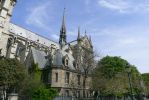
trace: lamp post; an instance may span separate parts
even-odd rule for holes
[[[133,96],[133,93],[131,80],[131,68],[129,64],[126,65],[128,77],[129,82],[129,86],[131,95],[131,100],[135,100]]]

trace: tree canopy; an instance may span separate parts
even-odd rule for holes
[[[32,100],[53,100],[54,97],[58,95],[58,93],[55,89],[49,88],[51,87],[45,86],[47,85],[43,83],[43,80],[41,80],[42,76],[41,78],[43,71],[44,70],[40,70],[38,66],[38,64],[32,64],[32,66],[33,67],[29,68],[29,74],[27,75],[26,76],[24,80],[20,83],[19,94],[21,95],[25,95],[25,96],[30,98]]]
[[[19,94],[21,95],[25,95],[27,97],[31,99],[29,100],[53,100],[54,97],[58,95],[58,92],[54,89],[48,87],[44,84],[38,79],[35,78],[37,77],[32,77],[32,76],[27,78],[22,82],[21,82]]]
[[[0,56],[0,87],[3,97],[4,100],[7,100],[8,93],[17,93],[18,91],[19,86],[20,82],[22,82],[24,79],[26,74],[25,67],[16,59],[5,58]]]
[[[13,86],[14,87],[18,85],[20,81],[21,82],[24,78],[26,73],[25,68],[17,59],[11,59],[1,58],[0,61],[0,86],[1,86],[6,89],[8,89]]]
[[[145,90],[145,94],[149,95],[149,73],[145,73],[143,74],[142,75],[143,85]]]
[[[57,96],[57,91],[51,88],[41,87],[36,88],[35,91],[34,89],[32,93],[33,93],[31,97],[31,100],[53,100],[54,97]]]
[[[139,78],[140,73],[138,71],[135,66],[131,65],[125,60],[120,57],[115,57],[107,56],[103,58],[98,62],[97,66],[93,72],[93,79],[92,84],[93,82],[93,88],[98,91],[100,91],[101,94],[106,95],[110,95],[121,96],[130,92],[129,86],[128,75],[128,67],[130,70],[131,76],[131,80],[133,87],[133,93],[136,94],[140,93],[141,91],[139,83],[140,82]]]

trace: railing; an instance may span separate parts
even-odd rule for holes
[[[128,95],[126,95],[121,97],[111,96],[99,96],[95,98],[84,98],[78,97],[80,98],[69,96],[57,96],[52,100],[131,100],[131,97]],[[141,96],[135,96],[135,100],[149,100],[149,97]],[[17,100],[31,100],[30,97],[23,95],[19,96],[19,99]]]
[[[68,96],[70,97],[64,96],[58,96],[53,99],[56,100],[131,100],[131,96],[127,95],[125,96],[120,97],[112,96],[99,96],[95,98],[80,98],[72,97]],[[149,98],[147,99],[147,97],[143,96],[135,96],[135,100],[145,100],[149,100]]]

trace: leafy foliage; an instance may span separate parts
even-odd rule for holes
[[[135,66],[131,65],[125,60],[119,57],[113,57],[107,56],[103,58],[98,62],[97,68],[93,71],[93,88],[100,92],[100,93],[104,95],[108,95],[123,96],[121,95],[130,93],[130,90],[129,85],[127,68],[125,67],[129,67],[130,68],[131,78],[131,82],[133,86],[133,93],[135,94],[139,94],[141,91],[139,81],[140,83],[139,77],[140,73],[138,71]]]
[[[33,93],[31,99],[32,100],[53,100],[53,98],[57,95],[57,91],[53,89],[49,88],[51,89],[48,89],[44,87],[40,87],[38,88],[34,90],[33,89]]]
[[[19,92],[20,95],[24,95],[28,97],[30,97],[31,100],[53,100],[54,97],[58,94],[56,90],[46,87],[41,81],[37,79],[32,77],[29,77],[25,79],[21,84],[21,88]]]
[[[19,87],[19,94],[22,95],[31,96],[31,95],[33,91],[34,90],[39,87],[43,87],[45,85],[37,78],[29,75],[28,74],[22,82],[20,82]]]
[[[11,59],[1,58],[0,61],[0,86],[2,86],[6,88],[7,89],[8,89],[13,86],[13,87],[17,87],[17,86],[19,83],[20,82],[24,79],[26,73],[25,68],[17,59]]]
[[[116,74],[124,71],[127,63],[128,63],[126,60],[122,59],[119,57],[113,57],[108,56],[104,57],[100,62],[99,60],[98,65],[102,71],[104,76],[107,78],[111,78],[115,76]]]
[[[144,85],[143,83],[145,90],[145,94],[149,95],[149,73],[145,73],[143,75],[142,73],[142,78]]]
[[[142,73],[142,78],[144,81],[145,82],[149,82],[149,73],[144,73],[143,75]]]
[[[30,70],[30,74],[27,74],[27,72],[24,66],[16,59],[7,59],[2,57],[1,59],[0,57],[0,86],[3,87],[4,87],[4,91],[6,90],[17,89],[17,93],[18,91],[20,95],[25,95],[31,97],[31,100],[52,100],[53,97],[57,95],[57,91],[53,89],[49,88],[46,87],[41,81],[41,77],[42,71],[38,68],[38,64],[33,64],[32,68]]]
[[[57,91],[53,89],[46,87],[44,83],[41,80],[42,70],[39,69],[38,64],[32,64],[32,66],[33,67],[29,68],[29,73],[31,74],[28,74],[24,80],[20,83],[20,89],[19,94],[22,95],[26,95],[26,96],[31,98],[31,100],[53,100],[51,99],[57,95]]]

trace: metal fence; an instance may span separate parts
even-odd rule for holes
[[[70,97],[62,96],[58,96],[53,99],[55,100],[96,100],[93,98],[80,98]]]
[[[56,100],[132,100],[131,97],[128,95],[122,97],[110,96],[99,96],[95,98],[78,98],[70,96],[57,96],[53,99]],[[149,98],[147,99],[147,97],[143,96],[135,96],[135,98],[133,100],[149,100]],[[19,95],[19,100],[31,100],[30,97],[22,95],[20,97]]]
[[[80,98],[70,97],[62,96],[58,96],[53,99],[55,100],[132,100],[130,96],[117,97],[115,96],[99,96],[96,98]],[[149,98],[147,99],[147,97],[141,96],[135,96],[134,99],[135,100],[149,100]]]
[[[31,100],[29,96],[23,95],[19,95],[18,100]]]

